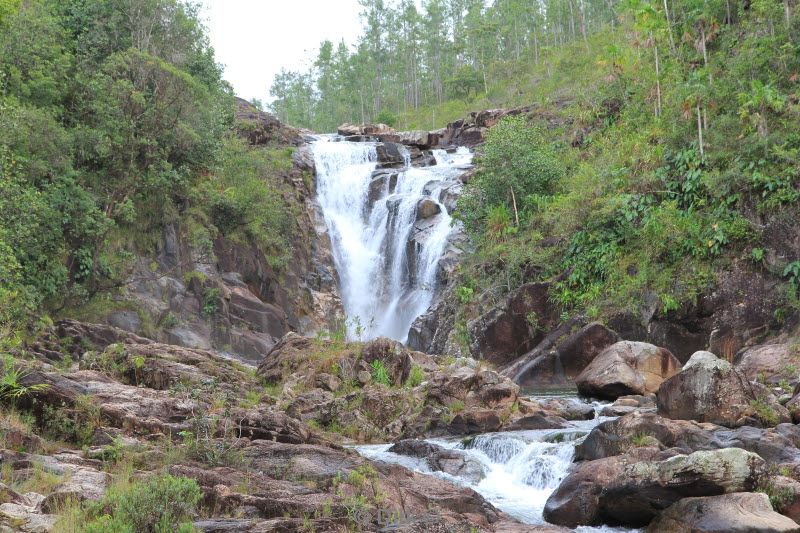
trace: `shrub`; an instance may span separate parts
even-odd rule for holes
[[[165,475],[131,483],[119,483],[112,487],[100,501],[91,505],[86,509],[87,519],[81,533],[108,532],[125,532],[170,533],[176,531],[192,531],[191,524],[186,523],[191,519],[202,496],[202,492],[196,481],[188,478]]]
[[[413,388],[421,384],[425,379],[425,373],[423,369],[418,365],[414,364],[411,369],[408,377],[406,381],[406,386]]]
[[[372,378],[374,382],[382,385],[391,386],[391,381],[388,372],[383,362],[379,360],[376,360],[371,363],[372,373]]]
[[[467,189],[477,189],[483,201],[483,209],[493,206],[503,205],[512,210],[515,202],[518,210],[523,204],[523,200],[530,195],[546,195],[552,193],[554,186],[564,173],[563,167],[555,156],[555,152],[545,141],[545,136],[540,128],[529,124],[523,116],[505,118],[488,131],[479,172],[475,180],[468,185]]]

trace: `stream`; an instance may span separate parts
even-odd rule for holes
[[[526,524],[545,524],[542,514],[547,500],[567,474],[574,455],[575,444],[597,425],[613,418],[598,415],[604,404],[594,402],[595,418],[591,420],[570,422],[570,427],[566,429],[498,432],[478,435],[474,437],[453,439],[425,439],[429,442],[448,448],[462,451],[468,458],[478,462],[483,468],[485,475],[479,481],[463,477],[458,477],[439,471],[431,471],[425,460],[396,454],[388,451],[392,444],[361,445],[354,448],[361,454],[372,460],[398,464],[418,472],[439,477],[473,489],[499,509]],[[632,529],[604,526],[594,527],[582,526],[574,530],[581,533],[618,533],[637,531]],[[553,396],[550,394],[537,394],[529,396],[535,400]],[[562,393],[557,396],[567,397]]]

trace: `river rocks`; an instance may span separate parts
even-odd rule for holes
[[[378,165],[378,169],[403,168],[406,162],[405,155],[406,151],[402,146],[396,143],[388,142],[377,144],[375,148],[376,150]]]
[[[373,173],[368,190],[367,206],[370,210],[377,201],[388,196],[394,192],[396,188],[398,177],[398,172],[390,170],[378,170]]]
[[[674,375],[680,369],[680,364],[668,350],[645,343],[638,342],[622,341],[610,346],[598,355],[594,359],[575,379],[579,392],[584,395],[608,399],[614,399],[627,394],[643,394],[656,392],[662,381]]]
[[[425,219],[430,218],[440,213],[441,209],[440,205],[436,202],[428,198],[424,198],[419,201],[417,205],[416,212],[417,219]]]
[[[730,427],[736,427],[744,425],[775,425],[780,422],[788,422],[791,418],[786,408],[778,404],[774,397],[762,386],[750,382],[729,363],[708,352],[696,352],[679,373],[663,382],[657,394],[658,413],[663,416],[676,419],[687,419],[713,423]]]
[[[437,134],[422,130],[409,131],[397,132],[399,142],[406,145],[412,145],[422,149],[428,149],[437,145],[438,143],[438,136]]]
[[[672,505],[647,527],[647,533],[671,533],[679,531],[689,531],[699,533],[800,533],[800,526],[789,518],[774,511],[766,494],[758,493],[731,493],[715,496],[685,498]]]
[[[575,379],[594,358],[606,348],[620,340],[618,334],[597,322],[591,323],[570,334],[570,330],[580,325],[571,320],[561,324],[543,339],[537,347],[511,366],[504,370],[504,374],[512,377],[514,381],[524,386],[540,388],[569,385],[573,384]],[[566,335],[566,340],[559,342]]]
[[[388,451],[397,454],[423,459],[431,470],[446,472],[451,475],[463,478],[475,483],[479,482],[485,475],[483,467],[479,462],[469,458],[461,451],[449,449],[421,440],[407,439],[396,442]]]
[[[549,285],[545,283],[530,283],[522,286],[509,296],[503,304],[480,317],[468,323],[471,340],[470,349],[473,355],[500,365],[508,363],[529,350],[542,338],[543,332],[548,330],[558,321],[558,314],[555,306],[551,304],[549,294]]]
[[[774,428],[763,429],[748,426],[732,429],[712,424],[685,420],[672,420],[650,412],[635,412],[614,420],[603,422],[592,430],[584,441],[576,445],[575,460],[594,460],[627,453],[632,449],[643,445],[656,446],[660,449],[675,449],[683,453],[690,453],[694,451],[730,448],[740,448],[760,455],[773,469],[800,463],[800,428],[792,424],[781,424]]]
[[[544,518],[550,522],[571,527],[582,525],[597,525],[610,522],[635,527],[647,525],[660,511],[686,496],[702,496],[753,490],[764,474],[764,461],[757,454],[734,448],[669,456],[670,451],[656,452],[646,447],[629,454],[581,463],[564,480],[548,500],[544,512]]]
[[[654,394],[649,394],[644,396],[640,395],[636,395],[622,396],[616,399],[612,405],[606,406],[602,409],[600,414],[603,416],[614,416],[618,417],[635,412],[656,411],[656,398]]]

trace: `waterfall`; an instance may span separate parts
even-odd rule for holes
[[[412,167],[408,150],[400,146],[405,166],[400,169],[379,169],[377,143],[344,141],[335,136],[319,136],[312,146],[316,166],[318,198],[330,236],[340,285],[340,292],[347,317],[348,336],[352,339],[366,339],[384,336],[405,342],[413,320],[428,309],[434,296],[438,266],[453,230],[452,218],[442,201],[442,195],[446,188],[455,183],[473,155],[463,147],[453,154],[437,149],[433,154],[437,165],[421,168]]]

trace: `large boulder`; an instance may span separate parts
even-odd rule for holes
[[[680,531],[699,533],[800,533],[800,526],[789,518],[774,511],[766,494],[760,493],[732,493],[714,496],[685,498],[675,503],[667,509],[648,526],[647,533],[672,533]]]
[[[613,400],[624,395],[640,395],[656,392],[663,381],[678,372],[681,363],[667,350],[650,344],[639,342],[621,341],[610,346],[597,355],[592,361],[575,379],[578,390],[583,395]]]
[[[789,422],[791,418],[787,409],[779,404],[771,394],[762,386],[748,381],[745,376],[736,371],[730,363],[709,352],[700,351],[694,354],[679,373],[664,381],[657,393],[658,414],[669,418],[710,422],[729,427],[737,427],[745,425],[773,426],[781,422]]]
[[[504,371],[508,375],[521,385],[531,387],[561,387],[573,384],[575,379],[595,357],[605,349],[620,340],[619,336],[599,322],[594,322],[582,327],[573,333],[569,333],[577,324],[567,321],[551,332],[537,347]],[[547,341],[554,336],[553,343]],[[560,341],[566,334],[566,340]]]
[[[640,448],[627,454],[581,463],[562,482],[546,503],[543,517],[549,522],[570,527],[613,523],[634,527],[644,527],[661,511],[682,498],[692,496],[708,496],[754,490],[765,474],[764,460],[757,455],[741,449],[733,448],[669,456],[670,451],[658,452],[650,448]]]

